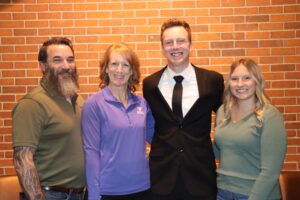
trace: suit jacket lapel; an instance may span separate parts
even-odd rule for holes
[[[205,84],[203,75],[202,70],[199,70],[201,69],[197,67],[192,64],[193,68],[194,66],[196,77],[198,90],[199,96],[197,100],[196,100],[190,109],[187,113],[184,118],[185,120],[189,118],[191,114],[192,117],[194,115],[192,115],[195,105],[196,107],[199,102],[201,97],[201,93],[202,94],[205,87]]]
[[[202,94],[205,88],[205,82],[203,74],[203,71],[199,68],[193,65],[193,68],[194,66],[197,81],[199,96],[199,97],[196,102],[201,98],[201,94]]]
[[[153,77],[152,81],[154,93],[157,99],[157,101],[161,102],[163,107],[165,108],[167,112],[171,115],[174,120],[177,120],[177,118],[174,114],[171,107],[169,105],[163,96],[159,88],[158,89],[158,85],[163,73],[167,67],[166,65],[165,67],[156,73]]]

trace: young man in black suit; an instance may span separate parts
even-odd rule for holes
[[[161,28],[161,43],[164,55],[167,59],[168,63],[164,68],[146,78],[143,82],[143,92],[144,96],[150,105],[156,122],[155,132],[151,148],[150,157],[151,183],[154,200],[215,200],[217,191],[216,186],[216,166],[210,137],[211,127],[211,117],[212,111],[216,111],[221,104],[224,86],[223,76],[217,72],[211,71],[197,67],[190,63],[189,56],[192,43],[190,26],[187,22],[175,19],[172,19],[165,22]],[[178,83],[175,82],[179,79]]]

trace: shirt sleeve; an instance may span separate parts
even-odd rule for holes
[[[222,116],[224,118],[223,110],[223,106],[222,106],[217,110],[216,114],[215,119],[214,125],[215,124],[214,130],[215,130],[214,134],[213,149],[216,161],[217,160],[221,159],[220,158],[220,150],[216,143],[216,127],[219,123],[221,119]]]
[[[14,147],[19,146],[28,146],[32,147],[37,148],[41,133],[44,125],[45,125],[44,120],[45,122],[45,113],[42,107],[35,101],[31,99],[22,99],[12,111],[13,115],[13,145]]]
[[[101,198],[100,193],[100,178],[101,180],[100,173],[100,147],[101,149],[100,142],[101,137],[100,128],[100,120],[99,109],[96,102],[90,100],[85,103],[82,114],[82,120],[83,140],[85,156],[86,176],[88,195],[88,200],[98,200]]]
[[[286,150],[287,140],[286,133],[283,120],[279,111],[275,108],[270,111],[269,115],[267,112],[263,122],[263,126],[261,136],[261,141],[260,145],[261,151],[261,172],[257,178],[249,196],[249,200],[267,200],[270,194],[274,187],[278,183],[278,179],[284,161]]]
[[[146,140],[150,145],[154,134],[154,123],[155,125],[154,117],[153,117],[151,109],[148,103],[145,100],[147,110],[146,129]]]

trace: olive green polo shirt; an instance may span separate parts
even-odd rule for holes
[[[59,186],[69,188],[79,188],[85,185],[84,159],[81,132],[81,109],[83,105],[83,99],[79,96],[72,98],[72,104],[56,92],[48,87],[43,78],[40,85],[31,92],[22,98],[13,110],[13,147],[24,146],[30,146],[36,149],[34,160],[40,179],[41,185],[46,186]]]

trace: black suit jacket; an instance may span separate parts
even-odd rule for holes
[[[155,133],[151,144],[150,161],[151,183],[153,192],[157,194],[164,195],[171,193],[175,186],[177,177],[180,175],[189,193],[203,199],[215,199],[216,193],[216,168],[210,135],[211,129],[211,117],[212,111],[216,111],[221,104],[224,87],[224,83],[223,76],[216,72],[207,70],[193,66],[195,70],[198,85],[199,97],[185,116],[180,122],[173,113],[172,110],[162,95],[158,87],[160,79],[166,67],[144,79],[143,84],[143,95],[150,105],[155,119]]]

